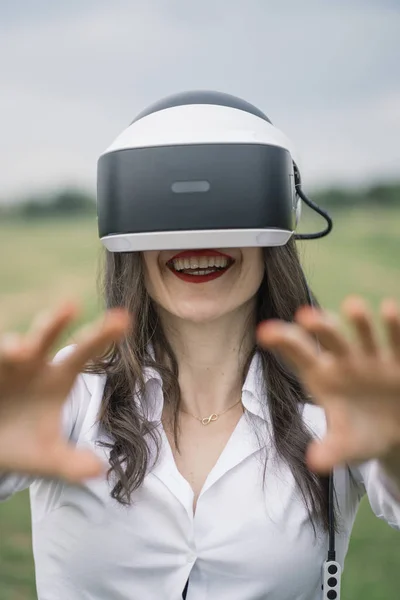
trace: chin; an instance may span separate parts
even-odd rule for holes
[[[222,317],[230,311],[226,309],[226,304],[222,312],[220,307],[225,305],[220,301],[213,301],[209,302],[199,301],[200,302],[193,301],[185,303],[177,303],[170,312],[176,317],[185,321],[198,324],[202,323],[206,324],[214,321]]]

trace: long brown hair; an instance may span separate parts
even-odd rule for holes
[[[113,441],[102,443],[110,448],[110,465],[109,476],[113,478],[112,497],[122,504],[130,504],[132,493],[141,485],[150,466],[150,440],[159,448],[159,440],[156,427],[146,419],[146,406],[137,406],[144,398],[144,383],[143,370],[147,367],[155,368],[162,376],[164,399],[174,415],[175,440],[178,440],[178,414],[180,403],[177,360],[160,324],[155,306],[145,289],[142,259],[140,253],[112,253],[105,250],[105,263],[102,269],[102,292],[107,308],[124,307],[135,317],[132,330],[121,343],[113,346],[105,356],[101,357],[88,368],[88,372],[106,374],[106,382],[99,422],[102,429]],[[315,530],[317,525],[328,530],[328,479],[310,472],[305,463],[305,450],[312,437],[301,417],[301,407],[308,399],[297,378],[273,353],[259,348],[264,378],[268,391],[268,409],[271,416],[275,447],[280,458],[289,465]],[[257,296],[257,323],[270,318],[292,321],[298,307],[310,303],[310,296],[300,263],[295,242],[291,240],[283,247],[264,248],[265,274]]]

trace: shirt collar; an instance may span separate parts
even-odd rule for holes
[[[245,409],[252,414],[266,421],[270,421],[268,406],[268,397],[263,374],[261,355],[256,351],[251,361],[245,381],[242,388],[242,402]],[[162,415],[164,401],[162,387],[162,379],[160,374],[155,368],[149,367],[145,367],[143,371],[143,375],[145,386],[145,397],[141,403],[146,415],[147,419],[152,422],[160,422]]]
[[[252,358],[244,384],[242,388],[242,403],[246,410],[255,415],[267,421],[270,421],[267,390],[262,365],[262,359],[260,353],[256,352]]]

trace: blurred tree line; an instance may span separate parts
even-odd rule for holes
[[[10,205],[0,205],[0,218],[20,218],[26,220],[80,216],[95,216],[96,210],[95,197],[91,193],[77,189],[64,189],[51,194],[44,199],[40,197],[28,197]],[[350,208],[389,207],[400,206],[400,181],[398,182],[387,182],[377,183],[364,187],[334,187],[311,191],[306,189],[306,193],[318,204],[331,210],[338,210]]]
[[[94,196],[88,192],[77,189],[63,189],[53,193],[44,198],[36,196],[29,196],[19,200],[12,204],[0,206],[0,217],[19,218],[26,220],[30,220],[48,218],[56,218],[91,215],[96,215],[96,206]]]
[[[314,198],[317,203],[328,208],[349,208],[374,206],[377,207],[389,207],[400,206],[400,182],[382,182],[373,184],[363,188],[356,187],[350,188],[339,187],[316,191]]]

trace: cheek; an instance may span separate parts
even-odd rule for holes
[[[256,295],[259,289],[263,279],[264,274],[264,270],[263,266],[256,265],[258,266],[252,268],[250,272],[246,274],[242,285],[243,293],[246,299],[250,299]]]
[[[147,251],[142,253],[142,258],[143,262],[145,286],[148,293],[153,299],[157,296],[160,290],[161,284],[161,277],[160,270],[158,262],[158,257],[159,253],[156,251]]]
[[[265,266],[263,256],[262,248],[251,248],[245,253],[243,263],[243,272],[245,283],[250,293],[256,293],[260,286],[264,276],[265,270]]]
[[[178,293],[174,285],[176,283],[168,268],[160,262],[160,252],[148,251],[144,257],[144,281],[146,290],[151,299],[158,305],[169,312],[174,312],[173,307],[181,301],[182,291]]]

